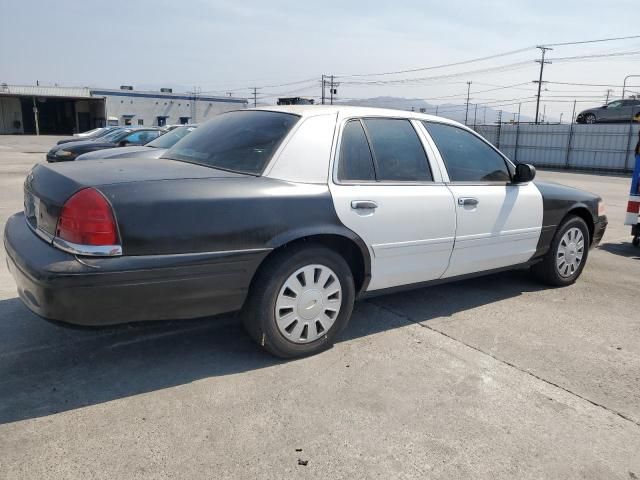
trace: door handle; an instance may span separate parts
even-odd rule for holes
[[[463,206],[475,206],[479,204],[479,200],[477,198],[471,197],[459,197],[458,200],[458,205]]]
[[[379,206],[378,205],[375,201],[365,200],[355,200],[351,202],[351,208],[354,209],[375,209]]]

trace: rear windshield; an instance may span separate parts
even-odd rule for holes
[[[102,137],[103,141],[110,142],[116,142],[127,135],[132,130],[124,130],[118,129],[114,131],[107,134]]]
[[[221,114],[200,126],[164,154],[162,158],[166,158],[194,163],[229,171],[260,176],[276,149],[300,117],[296,115],[278,112],[260,111],[234,111]]]
[[[196,127],[178,127],[162,135],[156,139],[146,144],[146,146],[150,147],[168,149],[175,145],[178,141],[191,132],[195,130]]]

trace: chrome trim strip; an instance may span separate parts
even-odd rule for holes
[[[66,241],[58,237],[53,237],[53,245],[59,249],[75,255],[109,257],[118,256],[122,256],[122,247],[119,245],[106,245],[102,246],[82,245]]]
[[[42,239],[48,243],[52,243],[53,242],[54,236],[38,227],[35,227],[30,223],[25,214],[25,221],[27,225],[31,230],[33,232]]]

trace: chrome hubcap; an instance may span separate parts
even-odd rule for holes
[[[556,256],[556,264],[558,272],[561,276],[566,278],[571,276],[576,272],[580,265],[584,254],[584,237],[581,230],[575,227],[568,230],[561,239]]]
[[[309,343],[327,334],[337,318],[340,311],[342,299],[342,291],[340,282],[336,274],[329,268],[323,265],[315,264],[303,267],[294,272],[284,283],[277,297],[275,309],[275,318],[279,332],[286,338],[294,343]]]

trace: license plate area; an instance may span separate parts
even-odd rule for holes
[[[24,206],[24,210],[27,221],[33,228],[38,228],[38,224],[40,217],[40,199],[34,195],[31,191],[27,190],[25,191]]]

